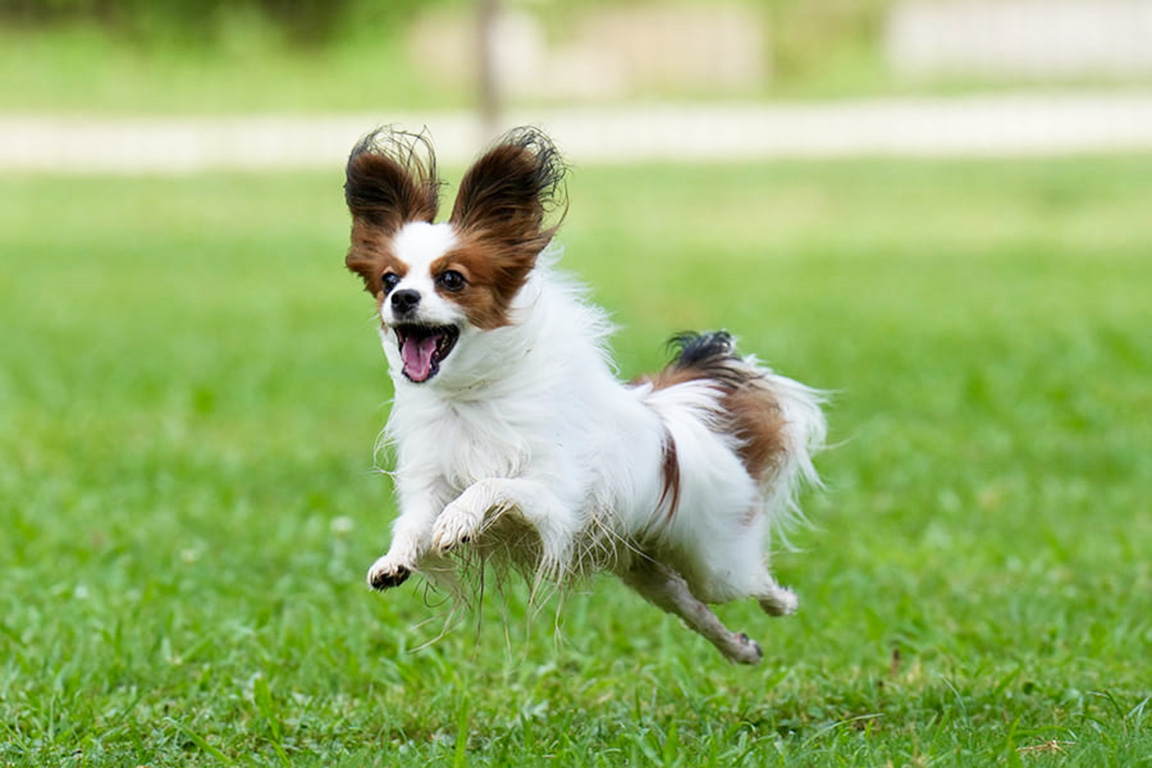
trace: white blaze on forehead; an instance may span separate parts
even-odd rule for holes
[[[431,224],[424,222],[411,222],[404,225],[395,235],[392,242],[392,254],[406,266],[405,274],[392,290],[392,295],[401,290],[415,291],[420,297],[418,308],[414,314],[405,313],[398,319],[390,301],[386,299],[381,302],[380,315],[385,324],[393,325],[398,321],[426,325],[455,325],[461,320],[460,308],[437,294],[431,268],[432,264],[446,254],[458,242],[454,228],[448,223]]]
[[[445,254],[456,242],[456,236],[453,228],[447,223],[432,224],[424,222],[409,222],[403,226],[395,236],[392,245],[395,256],[409,267],[406,279],[418,280],[428,276],[430,265],[437,259]]]

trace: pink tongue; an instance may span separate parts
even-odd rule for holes
[[[404,339],[401,350],[404,371],[410,380],[417,382],[424,382],[431,373],[432,363],[432,357],[437,345],[438,336],[432,336],[419,339],[409,337]]]

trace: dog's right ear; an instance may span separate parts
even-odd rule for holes
[[[346,168],[345,199],[354,219],[381,229],[388,234],[395,234],[406,222],[416,221],[433,222],[437,213],[440,182],[437,176],[434,155],[430,142],[423,133],[414,134],[384,126],[362,138],[352,150]]]
[[[380,279],[394,259],[389,246],[391,238],[408,222],[433,222],[437,214],[440,183],[436,171],[435,158],[429,141],[424,134],[413,134],[385,127],[368,134],[352,150],[346,168],[345,198],[353,219],[351,242],[345,261],[348,269],[360,275],[368,292],[380,298],[386,291]],[[402,275],[402,270],[392,264],[393,270]]]

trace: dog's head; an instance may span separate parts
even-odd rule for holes
[[[384,128],[364,137],[353,150],[347,163],[345,197],[354,221],[346,266],[362,277],[366,290],[377,299],[389,361],[409,382],[422,383],[433,380],[466,338],[510,325],[512,303],[557,228],[544,221],[561,196],[564,165],[549,138],[533,128],[519,128],[505,135],[464,174],[449,221],[436,223],[440,184],[430,143],[425,137]]]

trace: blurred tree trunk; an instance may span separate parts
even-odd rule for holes
[[[501,97],[495,61],[497,41],[497,23],[499,0],[477,0],[478,56],[480,116],[483,143],[486,144],[496,136],[500,128]]]

